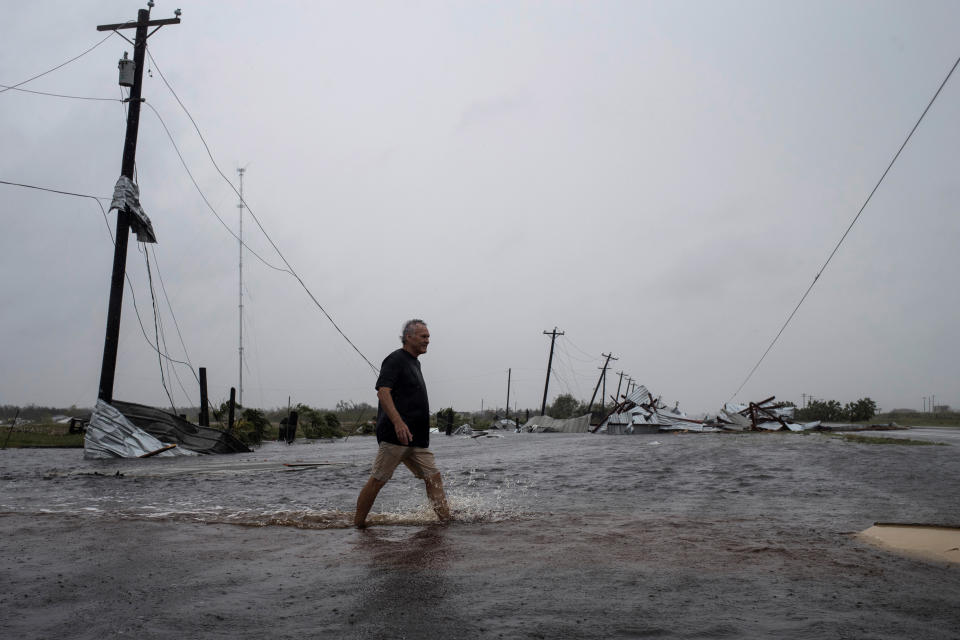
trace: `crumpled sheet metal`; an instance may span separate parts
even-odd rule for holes
[[[85,431],[84,446],[84,454],[86,458],[135,458],[159,450],[168,445],[134,425],[118,410],[102,400],[98,400],[90,421]],[[176,447],[157,454],[157,457],[194,456],[199,454],[180,447]]]
[[[547,416],[539,416],[531,417],[521,428],[522,432],[533,433],[560,432],[565,433],[585,433],[589,430],[590,414],[586,414],[582,416],[566,419],[557,419]]]
[[[652,404],[654,400],[648,389],[644,385],[639,385],[630,393],[625,396],[625,399],[637,405],[648,404]]]
[[[116,184],[110,208],[128,212],[131,216],[130,224],[137,236],[138,241],[148,243],[157,243],[156,237],[150,220],[142,208],[139,201],[139,188],[128,177],[121,175]]]

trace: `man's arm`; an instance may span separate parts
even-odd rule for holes
[[[378,387],[377,392],[378,400],[394,426],[399,441],[404,445],[409,444],[412,440],[412,434],[400,415],[392,399],[391,391],[391,387]]]

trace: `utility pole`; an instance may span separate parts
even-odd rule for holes
[[[510,397],[511,383],[511,379],[512,369],[508,367],[508,381],[507,390],[506,403],[505,408],[506,414],[505,418],[509,419],[510,413],[509,403]]]
[[[610,360],[618,360],[618,358],[612,356],[612,354],[600,354],[607,359],[601,368],[602,371],[594,390],[588,407],[588,413],[591,413],[596,394],[602,383],[603,383],[603,393],[601,396],[601,413],[603,409],[605,393],[605,376]]]
[[[564,335],[564,332],[558,332],[555,326],[552,332],[543,331],[543,335],[551,335],[551,344],[548,362],[547,372],[541,410],[541,416],[545,415],[545,409],[552,364],[552,359],[554,351],[555,340],[558,335]]]
[[[607,359],[604,366],[601,374],[602,382],[601,407],[601,413],[603,413],[605,409],[606,387],[606,373],[609,361],[611,360],[618,360],[618,358],[612,356],[612,354],[600,354],[602,355],[606,355]]]
[[[619,376],[618,386],[617,390],[617,394],[616,398],[618,403],[620,402],[620,393],[622,381],[623,381],[624,373],[623,371],[619,371],[621,372],[617,372]]]
[[[115,245],[104,347],[98,398],[107,402],[112,402],[117,355],[126,260],[132,213],[129,206],[118,207]],[[117,31],[124,29],[136,28],[134,47],[134,78],[129,97],[125,141],[123,150],[121,176],[133,183],[142,89],[142,79],[147,37],[155,32],[147,33],[148,27],[155,26],[159,28],[164,25],[180,23],[180,9],[176,10],[174,19],[150,20],[150,9],[139,9],[137,22],[102,25],[97,26],[97,31]],[[150,0],[148,7],[152,8],[154,3]]]
[[[243,271],[242,267],[243,249],[243,211],[244,207],[243,190],[243,179],[246,168],[242,167],[237,169],[239,176],[239,195],[240,201],[238,205],[239,213],[239,232],[238,236],[239,254],[239,339],[238,362],[238,403],[243,406],[243,320]]]

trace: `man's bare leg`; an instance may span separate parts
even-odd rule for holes
[[[426,489],[427,495],[440,521],[445,522],[450,520],[450,513],[443,487],[441,474],[439,473],[425,479]]]
[[[356,527],[361,529],[366,527],[366,518],[380,490],[386,483],[371,476],[361,491],[357,501],[354,523]]]

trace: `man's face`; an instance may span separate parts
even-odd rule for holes
[[[430,338],[430,333],[426,326],[422,324],[417,324],[412,327],[412,332],[406,336],[406,347],[413,355],[418,356],[427,352]]]

